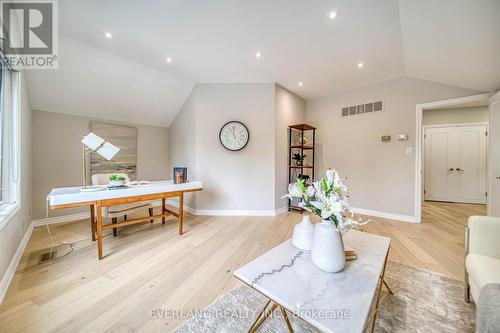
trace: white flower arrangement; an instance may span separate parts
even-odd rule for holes
[[[363,222],[353,220],[353,214],[350,210],[348,200],[349,195],[347,188],[342,181],[344,181],[335,170],[329,169],[326,173],[326,177],[314,182],[311,186],[306,187],[304,183],[300,178],[295,183],[289,184],[288,193],[282,198],[286,197],[292,199],[296,198],[301,199],[300,207],[320,217],[325,221],[329,221],[333,223],[338,231],[344,232],[354,227],[368,223],[370,220]]]

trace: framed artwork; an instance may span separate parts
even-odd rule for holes
[[[186,183],[188,181],[187,176],[187,168],[185,167],[174,167],[173,170],[173,183],[176,184]]]
[[[131,181],[136,180],[137,176],[137,128],[135,127],[121,125],[95,121],[90,122],[90,130],[99,136],[111,142],[121,149],[112,160],[108,161],[106,160],[98,154],[93,152],[91,153],[90,174],[122,173],[126,173],[129,177]]]

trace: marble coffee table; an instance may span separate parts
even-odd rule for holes
[[[324,332],[362,332],[369,322],[371,305],[375,298],[375,307],[373,313],[373,329],[377,311],[390,244],[389,238],[379,236],[359,231],[351,230],[344,237],[345,246],[354,249],[357,255],[357,260],[347,261],[343,271],[338,273],[326,273],[317,268],[311,261],[310,254],[295,248],[290,240],[284,242],[234,272],[237,278],[265,296],[269,299],[252,326],[248,332],[254,332],[275,309],[280,309],[290,332],[294,332],[289,320],[290,315],[297,316],[313,326]]]

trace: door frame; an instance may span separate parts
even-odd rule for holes
[[[488,181],[487,188],[489,193],[487,203],[487,214],[491,216],[491,207],[493,207],[493,202],[492,204],[493,196],[490,194],[494,193],[493,186],[495,186],[496,179],[497,175],[494,173],[498,170],[494,170],[493,165],[494,167],[494,161],[491,157],[491,155],[489,155],[487,167],[489,171],[488,176]],[[500,103],[500,91],[493,94],[492,95],[489,100],[490,101],[489,105],[490,109],[489,112],[490,124],[493,117],[494,110],[492,107],[498,103]],[[489,136],[488,143],[489,143],[493,140],[493,136]]]
[[[422,125],[422,154],[421,158],[422,168],[422,194],[424,193],[425,181],[425,142],[424,138],[425,130],[429,128],[437,128],[456,127],[479,126],[486,126],[486,132],[489,133],[489,122],[482,121],[480,122],[458,123],[442,124],[426,125]],[[490,192],[489,191],[488,184],[489,182],[488,177],[488,168],[489,170],[488,162],[489,144],[489,140],[486,140],[486,191]],[[425,193],[422,197],[422,201],[425,201]],[[486,201],[488,205],[488,197]]]
[[[452,107],[467,103],[475,102],[488,101],[493,94],[489,93],[481,94],[432,102],[424,103],[416,105],[416,128],[415,151],[415,223],[421,223],[422,211],[423,185],[423,159],[424,151],[423,132],[424,132],[422,120],[423,120],[423,111],[426,109],[441,107]]]

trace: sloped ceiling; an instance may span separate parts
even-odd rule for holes
[[[495,91],[500,87],[500,1],[496,0],[314,0],[261,0],[245,1],[223,0],[200,1],[192,0],[65,0],[59,2],[60,30],[60,69],[56,71],[30,71],[28,75],[33,109],[82,114],[165,126],[169,126],[195,82],[277,82],[306,100],[403,76],[410,76],[480,91]],[[327,16],[334,9],[339,15],[332,21]],[[105,30],[113,33],[113,39],[104,38]],[[255,51],[262,51],[262,59],[255,58]],[[366,64],[361,70],[357,66],[358,61]],[[166,56],[173,58],[173,63],[166,63]]]
[[[128,59],[76,41],[62,37],[59,44],[59,70],[29,70],[27,77],[32,108],[36,110],[88,116],[98,118],[169,127],[194,85],[189,81]]]
[[[500,89],[500,0],[399,0],[404,51],[405,71],[406,75],[428,80],[475,90],[493,92]]]

